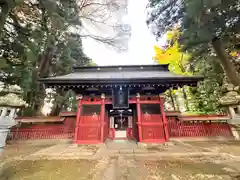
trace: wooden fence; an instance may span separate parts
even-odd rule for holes
[[[215,120],[219,116],[215,115],[217,116],[211,116],[211,119],[207,116],[198,116],[183,118],[183,121],[179,120],[175,117],[169,117],[168,120],[168,125],[169,137],[215,137],[219,136],[228,137],[233,137],[230,125],[228,124],[226,120]],[[200,122],[199,118],[200,119],[202,120]],[[203,120],[206,119],[208,120]]]
[[[169,138],[174,137],[174,138],[183,137],[215,137],[219,136],[228,137],[233,137],[230,126],[225,119],[227,119],[227,117],[215,115],[216,116],[196,116],[192,117],[188,116],[182,116],[182,118],[178,118],[177,116],[167,116]],[[30,124],[19,127],[12,128],[8,136],[8,140],[25,140],[48,139],[73,139],[74,135],[75,125],[75,117],[66,117],[64,121],[56,123],[52,122],[50,123],[34,124]],[[87,128],[85,127],[82,132],[80,132],[79,136],[87,135],[92,137],[93,136]],[[158,135],[158,133],[164,133],[163,128],[161,128],[161,132],[157,131],[151,136],[156,137],[155,136],[161,139],[165,136],[162,134]],[[142,125],[147,127],[149,119],[144,117]],[[105,138],[110,134],[108,130],[110,130],[108,126],[105,126],[104,130],[106,133]],[[92,131],[96,134],[96,137],[100,137],[100,126],[94,129],[99,129],[99,132]],[[162,122],[156,122],[152,128],[153,128],[157,125],[162,125]],[[143,132],[143,136],[149,135],[149,131]],[[104,124],[108,124],[107,120]]]
[[[27,124],[23,124],[19,127],[16,127],[12,128],[8,135],[7,141],[8,140],[26,140],[45,139],[73,139],[74,135],[75,122],[75,118],[71,118],[67,117],[61,122],[56,123],[52,122],[50,123]]]

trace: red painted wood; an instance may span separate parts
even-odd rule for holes
[[[182,122],[178,121],[176,117],[168,117],[168,125],[169,137],[214,137],[218,136],[229,137],[233,137],[230,125],[226,123],[217,122],[211,123],[202,122],[190,123]]]
[[[159,124],[163,125],[162,121],[163,122],[162,118],[160,114],[142,114],[141,120],[142,118],[142,123],[140,124],[149,124],[147,123],[152,124]]]
[[[102,104],[102,100],[101,97],[93,97],[95,98],[91,97],[84,97],[83,100],[83,104],[90,105],[97,105],[98,103],[98,105]],[[106,97],[105,100],[105,104],[112,104],[112,98]]]
[[[109,130],[109,122],[108,118],[109,120],[108,113],[105,109],[105,115],[104,122],[103,126],[104,124],[104,141],[108,138]]]
[[[129,100],[129,104],[136,104],[137,102],[137,100]]]
[[[142,122],[140,125],[142,126],[143,138],[143,142],[150,142],[150,140],[155,140],[151,142],[154,142],[161,141],[161,142],[165,141],[164,123],[163,122],[162,116],[159,114],[142,114],[141,118]]]
[[[158,96],[141,96],[139,99],[140,104],[158,104],[159,102]],[[136,104],[137,102],[137,98],[135,97],[129,97],[129,104]]]
[[[169,138],[168,128],[167,125],[167,121],[164,108],[164,99],[160,97],[159,96],[160,105],[160,109],[164,125],[164,128],[165,138],[167,142]]]
[[[101,119],[100,115],[84,115],[86,116],[81,116],[80,121],[80,125],[79,123],[80,130],[79,128],[80,133],[78,135],[77,140],[78,144],[79,142],[96,141],[101,141]]]
[[[101,131],[102,131],[103,124],[102,119],[104,119],[105,118],[101,118],[102,114],[101,112],[99,116],[96,112],[92,112],[92,115],[91,113],[87,115],[85,114],[80,116],[79,131],[78,135],[77,136],[77,141],[78,145],[80,143],[102,142],[102,138],[103,136]],[[100,105],[101,107],[102,101],[99,97],[93,98],[89,98],[85,97],[82,101],[82,105]]]
[[[105,101],[104,103],[105,99],[103,97],[101,104],[101,116],[100,114],[101,118],[101,121],[100,119],[101,123],[101,141],[104,142],[104,128],[105,114]]]
[[[79,126],[81,114],[80,116],[81,112],[82,106],[82,101],[80,98],[78,101],[78,105],[76,119],[75,131],[74,138],[74,143],[77,143],[77,139],[79,131]]]
[[[85,126],[81,128],[81,133],[79,133],[78,140],[78,142],[82,141],[86,142],[97,141],[101,142],[101,127],[99,126]]]
[[[143,140],[143,135],[141,123],[141,113],[140,102],[140,98],[137,98],[137,105],[136,103],[137,109],[137,119],[138,127],[139,137],[139,141],[142,142]]]
[[[114,139],[115,137],[115,129],[113,128],[109,128],[109,133],[108,138],[110,139]]]
[[[128,128],[126,129],[127,133],[127,138],[130,139],[135,139],[133,135],[133,129],[132,128]]]
[[[69,118],[65,118],[64,122],[59,124],[38,124],[28,125],[24,127],[14,128],[12,128],[8,136],[8,140],[26,140],[45,139],[70,139],[68,138],[72,139],[74,136],[74,132],[76,121],[75,123],[75,118],[67,117]]]

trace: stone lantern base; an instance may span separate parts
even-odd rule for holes
[[[7,137],[9,130],[10,129],[0,129],[0,153],[2,151],[5,146]]]

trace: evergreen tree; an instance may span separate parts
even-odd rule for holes
[[[234,47],[238,46],[239,35],[238,34],[240,26],[239,11],[239,2],[234,0],[225,1],[217,0],[152,0],[150,4],[153,10],[150,13],[148,22],[155,35],[159,37],[168,30],[172,29],[174,27],[179,26],[182,32],[180,42],[183,46],[184,49],[191,53],[194,59],[206,59],[206,56],[218,56],[218,62],[223,68],[230,82],[236,85],[239,85],[240,79],[238,75],[238,71],[232,61],[232,57],[228,54]]]
[[[218,100],[222,93],[222,85],[225,74],[229,81],[235,85],[239,85],[240,81],[238,73],[239,71],[239,63],[236,56],[232,55],[238,51],[239,37],[238,32],[240,27],[239,20],[239,2],[232,0],[227,1],[215,0],[152,0],[149,6],[151,8],[148,21],[149,27],[155,35],[157,39],[170,30],[177,28],[180,32],[179,44],[182,52],[186,52],[191,55],[187,63],[187,70],[196,75],[203,75],[206,79],[200,83],[197,89],[192,88],[193,97],[197,104],[196,111],[211,112],[222,111],[219,108]]]
[[[44,103],[45,91],[43,85],[38,82],[38,79],[49,76],[61,75],[71,72],[72,65],[87,65],[91,61],[83,54],[81,36],[77,33],[76,29],[81,26],[81,19],[79,18],[79,10],[76,1],[47,1],[32,1],[23,1],[18,3],[14,2],[14,7],[9,9],[7,14],[1,14],[2,21],[3,25],[1,35],[1,50],[2,50],[0,58],[1,62],[1,81],[7,84],[17,84],[24,90],[24,98],[29,105],[29,108],[24,110],[26,114],[40,114]],[[56,114],[60,110],[53,109]],[[60,101],[55,99],[54,102],[58,102]],[[65,96],[65,92],[60,95]],[[3,4],[1,4],[3,9]]]

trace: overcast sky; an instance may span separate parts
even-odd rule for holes
[[[149,32],[149,31],[145,22],[146,20],[146,12],[145,8],[148,0],[138,0],[137,5],[135,0],[128,0],[128,14],[122,16],[122,20],[130,24],[131,26],[131,37],[128,43],[128,52],[120,53],[108,48],[102,44],[100,44],[91,39],[87,39],[83,40],[83,45],[85,53],[96,63],[99,65],[123,65],[146,64],[153,64],[152,58],[154,55],[154,51],[153,47],[156,43],[153,36]]]

